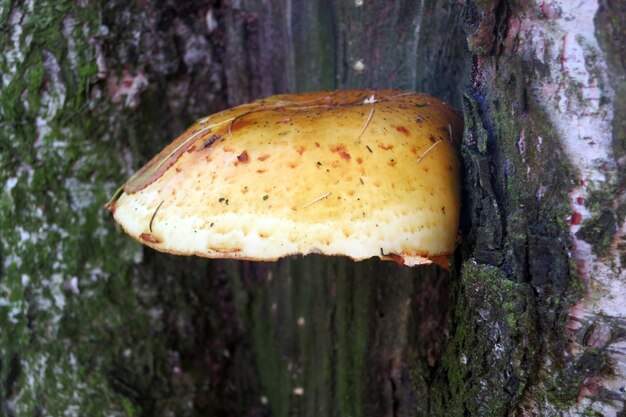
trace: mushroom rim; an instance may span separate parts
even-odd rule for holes
[[[192,252],[179,251],[174,249],[166,248],[162,248],[160,243],[151,242],[134,235],[129,234],[122,225],[118,225],[124,233],[143,246],[146,246],[158,252],[178,256],[194,256],[207,259],[247,261],[256,262],[276,262],[282,259],[293,257],[304,257],[310,255],[318,255],[339,258],[343,257],[349,259],[354,262],[360,262],[377,258],[382,261],[392,261],[399,265],[410,267],[435,264],[449,271],[449,257],[453,255],[455,251],[429,254],[421,253],[417,253],[413,255],[392,253],[384,253],[383,248],[380,248],[380,255],[374,255],[367,257],[357,258],[341,253],[331,253],[325,252],[316,247],[307,253],[300,252],[286,253],[283,255],[275,257],[256,257],[243,255],[238,251],[229,251],[209,250],[205,252],[196,251]]]

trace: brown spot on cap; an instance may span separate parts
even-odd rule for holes
[[[403,126],[399,126],[395,128],[397,129],[396,130],[401,133],[405,135],[405,136],[409,136],[410,134],[409,130],[407,129]]]
[[[149,233],[141,233],[139,237],[143,240],[150,243],[154,243],[156,244],[161,243],[161,240]]]
[[[215,134],[209,138],[203,142],[203,143],[198,150],[203,150],[212,145],[215,141],[221,137],[221,135]]]
[[[351,156],[350,155],[347,151],[345,145],[341,144],[339,145],[332,145],[330,148],[332,152],[340,154],[338,155],[345,160],[350,160]]]
[[[249,125],[253,122],[253,120],[247,119],[238,119],[234,121],[230,127],[230,129],[231,133],[237,130],[239,130]]]
[[[247,163],[249,159],[247,151],[244,150],[242,153],[237,156],[238,161],[243,163]]]

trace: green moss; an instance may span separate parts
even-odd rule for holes
[[[531,349],[535,328],[529,287],[511,281],[497,268],[468,261],[463,265],[459,287],[459,300],[452,320],[455,324],[454,335],[444,354],[443,363],[450,389],[449,397],[439,398],[435,415],[452,415],[503,416],[521,395],[529,375],[528,362],[532,362],[535,352]]]
[[[626,118],[619,116],[626,107],[626,63],[624,59],[626,51],[623,40],[626,36],[626,6],[624,2],[614,1],[603,1],[599,10],[595,17],[596,36],[603,50],[608,63],[609,73],[607,77],[615,93],[613,99],[614,114],[612,130],[613,136],[612,146],[615,160],[620,162],[626,155]],[[614,179],[614,188],[605,190],[602,196],[597,199],[599,204],[594,211],[598,212],[609,207],[607,203],[611,202],[611,196],[615,197],[626,188],[626,174],[623,164],[617,173],[618,178]],[[602,229],[598,219],[589,226],[592,235],[600,236],[601,246],[606,246],[605,239],[601,239],[611,230],[611,225],[603,231],[593,229]],[[616,208],[615,215],[618,224],[622,224],[626,216],[626,204],[622,203]],[[626,265],[626,255],[621,255],[621,264]],[[601,256],[605,251],[596,253]],[[619,252],[624,254],[624,249]]]
[[[592,185],[587,197],[584,202],[590,211],[594,212],[598,212],[610,206],[612,201],[616,195],[616,190],[607,188],[597,188]]]
[[[608,78],[615,92],[614,105],[615,115],[619,115],[626,106],[626,63],[623,58],[626,54],[626,48],[621,40],[626,39],[626,6],[624,2],[614,1],[603,1],[595,17],[596,35],[607,59],[609,70]],[[613,149],[616,160],[620,160],[626,153],[626,119],[618,116],[613,119]],[[619,182],[623,190],[626,178],[622,170]]]
[[[610,210],[603,210],[584,222],[580,229],[576,234],[577,237],[591,244],[595,254],[601,257],[606,255],[617,229],[617,224],[614,213]]]
[[[567,380],[568,388],[578,380],[569,374],[569,368],[559,361],[567,343],[564,334],[540,330],[565,326],[568,308],[576,299],[580,287],[569,258],[570,241],[568,219],[571,213],[568,191],[575,186],[576,172],[566,162],[555,131],[542,109],[533,102],[532,96],[526,89],[529,74],[520,58],[504,55],[485,59],[478,70],[483,87],[468,91],[465,96],[466,136],[463,151],[466,174],[467,203],[464,211],[472,227],[463,242],[464,263],[455,292],[456,303],[450,342],[444,355],[444,363],[433,385],[433,415],[476,416],[503,415],[526,397],[561,398],[564,410],[577,399],[569,389],[560,392],[559,381]],[[546,357],[553,361],[549,371],[542,371],[540,363]],[[507,374],[508,366],[515,369]]]
[[[6,146],[0,154],[0,180],[5,190],[0,196],[0,248],[3,264],[0,282],[0,329],[0,357],[16,358],[19,368],[0,366],[0,394],[15,415],[33,415],[43,412],[50,415],[139,415],[140,408],[114,390],[106,377],[125,350],[134,351],[149,332],[151,321],[148,315],[140,313],[139,300],[128,280],[128,273],[140,249],[116,231],[102,207],[116,182],[122,182],[123,170],[114,154],[118,151],[97,139],[105,134],[106,124],[80,107],[90,85],[94,80],[93,48],[86,35],[98,31],[100,23],[97,8],[78,8],[73,1],[37,2],[32,11],[22,10],[24,16],[19,25],[23,32],[15,46],[9,38],[15,27],[0,32],[0,44],[4,50],[0,62],[9,85],[0,90],[0,134]],[[75,19],[81,35],[74,34],[71,48],[62,33],[63,21],[70,16]],[[123,331],[134,336],[124,339],[110,337]],[[147,363],[138,357],[135,365],[142,367]],[[74,60],[71,68],[67,61],[70,51]],[[25,5],[12,5],[15,12]],[[2,13],[8,13],[5,1]]]
[[[605,417],[605,414],[604,414],[589,407],[588,407],[583,410],[582,411],[582,415],[588,417]]]
[[[585,200],[585,204],[593,214],[591,218],[587,219],[582,225],[577,234],[577,237],[591,244],[593,250],[596,255],[602,257],[607,254],[614,236],[617,231],[617,225],[624,221],[626,214],[626,204],[624,203],[614,207],[616,197],[619,195],[619,180],[615,181],[611,180],[601,187],[597,187],[590,183],[591,190]]]

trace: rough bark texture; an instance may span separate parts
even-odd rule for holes
[[[620,115],[624,108],[615,91],[623,87],[624,63],[616,45],[624,45],[624,8],[611,2],[492,2],[467,2],[464,11],[469,45],[474,55],[472,85],[465,95],[466,132],[463,151],[466,166],[469,222],[460,277],[461,301],[452,320],[454,343],[447,346],[451,363],[443,368],[469,377],[460,383],[446,382],[468,394],[455,397],[471,415],[499,415],[516,410],[523,415],[614,415],[624,412],[626,381],[624,344],[626,277],[624,261],[624,130]],[[477,334],[491,339],[494,350],[473,357],[463,351]],[[460,316],[466,303],[480,313],[477,317]],[[497,293],[490,292],[489,283],[496,284]]]
[[[616,415],[624,406],[624,311],[619,302],[624,283],[624,183],[626,140],[623,114],[625,81],[625,11],[620,1],[605,0],[582,12],[569,2],[457,1],[280,0],[180,1],[0,1],[0,261],[0,415],[253,416],[415,416]],[[354,87],[367,88],[395,87],[431,93],[464,110],[466,123],[463,154],[466,177],[462,243],[451,274],[434,267],[412,270],[374,260],[360,263],[314,256],[269,264],[181,259],[144,250],[117,231],[102,206],[117,186],[193,119],[271,93]],[[583,144],[596,154],[588,161],[577,157],[575,150]],[[558,120],[585,122],[572,130]]]

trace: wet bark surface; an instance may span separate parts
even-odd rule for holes
[[[276,0],[180,1],[45,1],[33,2],[0,1],[0,38],[2,85],[0,92],[0,261],[0,404],[3,415],[252,416],[322,415],[353,416],[505,416],[517,411],[538,415],[557,414],[576,400],[581,384],[611,367],[601,349],[589,349],[574,361],[563,355],[569,343],[565,330],[568,309],[580,296],[580,286],[570,260],[568,191],[576,180],[545,110],[526,87],[541,63],[529,64],[516,50],[515,26],[525,10],[515,2],[397,1]],[[160,254],[138,246],[117,230],[102,206],[125,179],[195,119],[236,104],[275,93],[326,89],[390,87],[427,92],[447,101],[465,113],[466,133],[463,143],[465,182],[462,242],[450,273],[434,267],[411,269],[373,260],[355,263],[343,258],[303,257],[268,263],[211,261]]]

